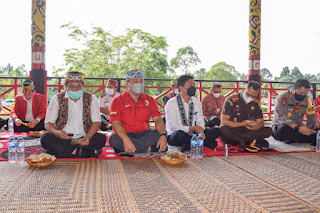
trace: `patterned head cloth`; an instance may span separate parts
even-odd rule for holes
[[[65,81],[70,82],[84,82],[84,74],[80,72],[68,72],[66,75]]]
[[[171,85],[173,86],[177,86],[177,80],[171,80]]]
[[[114,87],[118,87],[118,81],[113,79],[108,79],[107,85],[108,84],[110,84],[116,86]]]
[[[23,91],[24,92],[34,91],[35,87],[34,89],[34,84],[32,80],[27,80],[23,82],[23,89],[22,87]]]
[[[135,69],[137,70],[132,70],[127,72],[126,75],[126,81],[129,81],[130,79],[139,78],[144,78],[143,71],[139,69]]]

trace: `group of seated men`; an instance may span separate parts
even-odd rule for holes
[[[54,96],[51,100],[47,109],[44,96],[35,92],[34,83],[30,80],[23,82],[23,94],[15,97],[15,106],[11,113],[14,123],[15,132],[25,132],[45,129],[49,131],[41,137],[41,143],[48,153],[63,157],[77,156],[84,157],[98,157],[106,141],[105,134],[97,133],[99,129],[103,130],[112,129],[113,131],[109,139],[110,144],[116,152],[132,153],[137,152],[163,152],[167,150],[167,144],[174,146],[181,146],[181,151],[190,150],[190,140],[193,133],[202,134],[204,138],[204,145],[213,149],[218,145],[216,140],[219,136],[223,142],[233,145],[247,145],[255,141],[257,147],[268,147],[268,142],[264,139],[273,135],[275,139],[290,143],[294,142],[315,144],[315,139],[319,123],[312,104],[312,100],[307,96],[310,86],[309,81],[302,79],[297,80],[293,88],[279,95],[276,100],[272,128],[264,126],[264,121],[262,111],[257,100],[260,92],[260,84],[254,81],[248,82],[243,92],[229,96],[226,100],[221,93],[221,85],[217,83],[212,84],[211,93],[203,99],[202,103],[195,96],[196,92],[195,83],[192,76],[182,75],[177,80],[172,82],[173,92],[165,97],[165,124],[162,118],[156,100],[144,92],[144,76],[142,70],[131,70],[126,73],[126,83],[127,91],[118,94],[118,81],[109,79],[107,85],[106,94],[100,96],[99,100],[93,95],[84,91],[84,74],[79,72],[68,72],[65,79],[64,91]],[[149,122],[151,116],[156,128],[150,128]],[[307,124],[303,120],[303,116],[307,114]]]

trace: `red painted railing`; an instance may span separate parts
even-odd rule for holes
[[[205,84],[211,84],[213,82],[219,82],[223,85],[226,83],[234,83],[234,87],[222,87],[222,91],[226,92],[223,96],[227,97],[234,93],[238,93],[238,92],[243,90],[246,81],[227,81],[199,80],[195,80],[197,83],[196,87],[198,90],[198,96],[201,102],[203,95],[208,95],[210,92],[210,86],[203,86]],[[159,107],[163,109],[164,108],[162,98],[173,90],[170,84],[171,79],[145,79],[146,86],[144,87],[147,89],[157,89],[162,91],[155,95],[155,99]],[[273,113],[272,108],[272,102],[273,96],[277,96],[279,91],[287,90],[287,88],[273,88],[273,84],[293,84],[293,82],[262,82],[263,84],[267,84],[267,88],[262,88],[262,91],[268,91],[267,102],[267,112],[264,113],[269,121]],[[106,87],[106,83],[109,78],[85,78],[85,88],[94,88],[97,90],[91,91],[92,94],[96,94],[100,92],[104,93]],[[9,88],[0,94],[0,98],[6,96],[11,92],[14,92],[14,96],[18,95],[18,91],[21,86],[22,80],[26,79],[26,77],[0,77],[0,79],[13,79],[14,84],[6,84],[0,85],[3,88]],[[62,77],[48,77],[46,83],[45,81],[45,86],[47,86],[47,91],[51,88],[57,88],[56,94],[57,93],[61,92],[64,88],[63,82],[64,78]],[[151,86],[147,84],[150,82],[157,82],[159,81],[168,82],[168,86]],[[0,114],[1,115],[9,115],[11,109],[5,106],[4,105],[4,109],[9,112]],[[125,82],[125,78],[115,78],[120,82]],[[123,83],[121,87],[121,92],[125,91],[126,87]],[[316,84],[312,84],[314,89],[316,86]],[[92,82],[95,82],[95,85],[91,85]],[[315,98],[315,92],[314,95]]]

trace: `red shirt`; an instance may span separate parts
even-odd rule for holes
[[[115,120],[120,121],[122,126],[126,131],[128,133],[139,133],[148,129],[149,127],[149,121],[150,117],[156,117],[161,115],[156,102],[152,97],[144,93],[142,93],[137,103],[132,99],[128,91],[127,91],[114,98],[111,104],[110,113],[110,123]]]
[[[35,92],[32,101],[32,111],[34,119],[38,118],[39,117],[41,119],[45,119],[46,112],[47,108],[47,103],[44,95],[36,93]],[[24,100],[23,95],[17,95],[15,98],[15,103],[14,108],[11,112],[11,116],[12,118],[16,118],[16,117],[22,120],[22,121],[26,121],[25,120],[27,109],[27,102]]]

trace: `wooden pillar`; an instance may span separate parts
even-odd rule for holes
[[[46,95],[47,94],[47,90],[45,82],[46,78],[45,63],[45,20],[46,4],[46,0],[32,0],[32,27],[31,25],[32,41],[31,45],[32,47],[32,69],[30,73],[30,76],[33,81],[35,86],[36,92]]]
[[[247,78],[248,81],[253,80],[257,81],[257,82],[261,83],[260,68],[260,50],[261,28],[261,0],[250,0],[249,15],[249,70]]]

